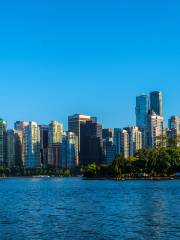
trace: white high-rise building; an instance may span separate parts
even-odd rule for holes
[[[37,168],[41,166],[40,155],[40,131],[37,123],[35,122],[29,122],[29,125],[25,127],[25,167],[28,168]]]
[[[150,112],[147,118],[147,127],[146,132],[147,146],[150,147],[158,147],[161,143],[164,136],[166,136],[166,131],[164,119],[163,117],[158,115],[154,112],[151,113]]]
[[[123,129],[121,132],[121,154],[124,158],[128,158],[129,156],[129,135],[127,130]]]
[[[128,130],[127,131],[129,135],[129,154],[130,156],[134,156],[134,155],[138,150],[142,149],[142,133],[139,129],[138,127],[129,127],[124,129]]]

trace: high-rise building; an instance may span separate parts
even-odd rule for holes
[[[172,116],[169,120],[169,129],[173,130],[176,136],[180,136],[180,116]]]
[[[161,145],[162,143],[163,137],[166,136],[166,130],[165,126],[164,119],[163,117],[158,115],[154,112],[150,112],[147,118],[146,138],[147,140],[147,147],[158,147],[160,143]]]
[[[62,142],[63,130],[63,125],[57,121],[52,121],[49,125],[48,137],[49,139],[48,141],[50,145],[53,144],[60,144]]]
[[[110,164],[114,161],[116,154],[116,146],[114,144],[114,129],[110,128],[106,128],[108,129],[103,129],[102,133],[103,141],[103,148],[104,162]]]
[[[129,138],[129,156],[134,156],[134,155],[138,150],[142,149],[142,132],[137,128],[139,127],[128,127],[124,129],[128,132]]]
[[[153,112],[157,115],[162,117],[163,116],[163,112],[162,107],[163,99],[162,101],[163,96],[162,92],[158,91],[153,91],[155,92],[151,92],[150,95],[150,108],[151,112]]]
[[[115,128],[114,131],[114,137],[113,142],[116,148],[116,154],[120,154],[121,152],[121,129],[119,128]]]
[[[0,166],[4,166],[6,165],[7,155],[7,151],[6,136],[6,128],[7,126],[6,122],[2,119],[0,119]]]
[[[7,133],[7,166],[11,168],[11,167],[15,167],[16,163],[15,162],[16,153],[15,144],[16,139],[14,138],[16,138],[15,135],[15,130],[8,130]]]
[[[86,165],[90,163],[96,163],[98,164],[102,162],[103,160],[103,155],[102,136],[102,125],[94,121],[89,121],[85,122],[82,122],[80,128],[80,134],[81,132],[80,139],[81,139],[80,144],[81,142],[80,149],[80,164],[82,165]]]
[[[16,123],[15,121],[14,128],[17,132],[18,131],[19,138],[21,143],[22,143],[21,147],[20,146],[19,144],[19,152],[21,148],[21,151],[21,158],[20,156],[18,162],[21,162],[21,165],[24,166],[25,166],[25,129],[29,124],[29,122],[25,121],[17,121]]]
[[[122,156],[125,158],[128,158],[129,156],[129,135],[127,130],[123,129],[121,132],[121,151],[120,151]]]
[[[93,121],[96,122],[97,120],[97,119],[87,115],[80,114],[76,114],[72,116],[69,116],[68,119],[68,131],[70,132],[74,132],[78,138],[79,145],[78,149],[80,153],[80,149],[81,141],[80,137],[81,133],[80,135],[81,127],[80,129],[81,123],[85,123],[89,121]]]
[[[60,145],[62,145],[58,143],[56,144],[52,144],[48,145],[48,164],[47,162],[48,167],[57,168],[61,167],[60,156]]]
[[[39,125],[40,133],[40,148],[41,158],[41,162],[45,167],[47,164],[48,148],[48,143],[49,133],[48,135],[49,131],[49,127],[46,125]]]
[[[61,167],[63,168],[67,168],[71,169],[76,167],[79,166],[79,162],[78,145],[78,138],[75,133],[71,132],[68,132],[64,133],[62,142],[60,146],[60,155]]]
[[[40,131],[38,126],[37,123],[33,122],[29,122],[29,125],[25,127],[25,167],[28,168],[36,168],[41,167],[40,152]]]
[[[149,96],[145,94],[143,94],[141,95],[136,97],[136,126],[141,129],[144,129],[146,126],[147,117],[149,109]]]
[[[169,129],[167,131],[167,136],[170,141],[169,143],[168,141],[168,144],[172,144],[174,142],[175,145],[179,147],[180,145],[180,117],[178,116],[172,116],[169,120]]]

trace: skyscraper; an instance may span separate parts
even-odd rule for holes
[[[76,114],[72,116],[69,116],[68,119],[68,131],[70,132],[74,132],[78,138],[79,145],[78,149],[80,153],[80,146],[81,141],[80,137],[81,133],[80,135],[81,127],[80,129],[81,123],[85,123],[89,121],[97,121],[97,119],[87,115],[81,114]]]
[[[25,127],[25,167],[28,168],[36,168],[41,166],[40,153],[40,133],[39,128],[37,124],[38,123],[33,122],[29,122],[29,125]]]
[[[149,109],[149,96],[145,94],[143,94],[141,95],[136,97],[136,126],[141,129],[144,129],[146,126],[146,122]]]
[[[114,141],[113,139],[114,144],[116,147],[116,154],[120,154],[121,152],[121,143],[120,145],[121,137],[121,129],[119,128],[115,128],[114,131]]]
[[[40,133],[40,146],[41,158],[41,162],[43,165],[47,165],[47,157],[48,153],[47,152],[48,146],[49,128],[47,125],[39,125]]]
[[[114,129],[110,128],[106,128],[108,129],[103,129],[102,133],[103,139],[103,148],[104,162],[109,163],[107,164],[112,164],[113,160],[114,161],[116,154],[116,146],[114,144]]]
[[[21,150],[21,156],[18,161],[21,162],[22,166],[26,165],[25,164],[25,129],[29,124],[29,122],[25,121],[17,121],[16,123],[15,121],[14,128],[17,132],[18,130],[19,139],[20,137],[20,142],[22,142],[22,144],[20,148],[20,144],[19,147],[19,152],[21,148]]]
[[[6,163],[7,155],[6,157],[7,151],[6,136],[6,131],[7,123],[2,119],[0,119],[0,166],[5,166],[6,164]]]
[[[150,108],[151,112],[153,112],[159,116],[163,116],[162,104],[163,100],[162,101],[163,96],[162,92],[158,91],[153,91],[155,92],[151,92],[150,95]]]
[[[79,166],[79,162],[78,145],[78,138],[75,133],[69,132],[65,132],[67,133],[64,133],[62,142],[60,146],[60,155],[61,167],[63,168],[67,168],[71,169],[76,167]]]
[[[48,139],[49,137],[48,143],[49,141],[49,145],[54,144],[60,144],[62,142],[63,130],[63,124],[62,124],[57,121],[53,121],[49,124]]]
[[[15,135],[15,130],[8,130],[7,133],[7,166],[11,168],[11,167],[15,167],[16,163],[15,165],[15,158],[16,154],[15,147],[15,140],[16,142]]]
[[[85,122],[82,122],[80,126],[80,131],[81,135],[80,136],[81,139],[80,144],[81,142],[80,149],[80,164],[82,165],[86,165],[90,163],[96,163],[98,164],[102,162],[103,160],[103,155],[102,136],[102,125],[94,121],[89,121]]]

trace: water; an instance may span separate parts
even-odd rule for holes
[[[67,179],[0,179],[0,240],[22,240],[26,239],[45,240],[53,239],[62,240],[66,239],[75,240],[124,240],[129,239],[138,240],[145,239],[149,240],[156,239],[171,240],[180,239],[180,181],[176,180],[172,181],[126,181],[122,182],[110,181],[86,181],[76,178],[71,178]]]

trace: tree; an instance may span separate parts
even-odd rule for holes
[[[113,173],[114,177],[117,178],[121,178],[124,171],[124,164],[125,160],[121,155],[117,154],[114,161],[112,165]]]

